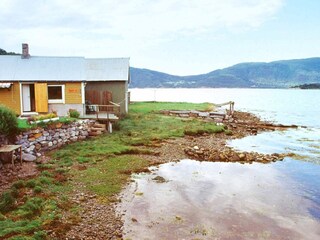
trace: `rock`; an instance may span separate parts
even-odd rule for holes
[[[42,133],[40,132],[35,134],[34,133],[34,138],[37,139],[42,136]]]
[[[193,149],[195,150],[199,150],[199,147],[198,146],[194,146]]]
[[[53,142],[48,142],[48,147],[52,147],[53,146]]]
[[[22,156],[22,158],[24,161],[31,162],[35,161],[37,159],[36,156],[35,156],[31,154],[23,153]]]
[[[49,137],[49,132],[45,131],[44,133],[43,131],[43,136],[47,137],[48,135]]]
[[[244,160],[246,156],[245,154],[241,153],[237,156],[241,159],[239,160]]]
[[[160,176],[156,176],[156,177],[151,180],[153,180],[157,182],[158,183],[163,183],[168,181],[164,180],[166,179]]]

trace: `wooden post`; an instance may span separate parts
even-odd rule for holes
[[[14,151],[15,150],[11,151],[11,153],[12,165],[14,168]]]

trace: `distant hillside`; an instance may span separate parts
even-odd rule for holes
[[[187,88],[208,87],[238,87],[242,88],[246,87],[257,88],[286,88],[305,84],[320,83],[320,58],[307,58],[309,59],[286,60],[278,61],[267,63],[260,62],[252,63],[242,63],[226,68],[199,75],[187,76],[176,76],[146,69],[131,68],[131,88],[162,88],[166,87],[168,88],[183,87]]]
[[[293,88],[308,89],[320,89],[320,83],[313,83],[311,84],[306,84],[295,86]]]

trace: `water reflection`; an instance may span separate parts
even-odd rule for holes
[[[301,128],[297,129],[290,129],[286,131],[264,132],[259,134],[255,136],[250,136],[240,139],[233,140],[228,142],[228,145],[236,149],[243,151],[254,151],[264,153],[282,153],[287,152],[294,153],[297,155],[296,159],[315,163],[320,165],[320,129],[314,128]]]
[[[126,190],[122,208],[126,210],[124,217],[125,223],[125,237],[133,239],[319,239],[320,233],[319,207],[320,191],[320,167],[289,160],[282,162],[267,165],[259,164],[243,165],[235,163],[221,163],[199,162],[191,160],[184,160],[177,163],[163,164],[151,174],[145,175],[137,175],[134,182]],[[163,177],[169,182],[157,183],[151,179],[158,175]]]

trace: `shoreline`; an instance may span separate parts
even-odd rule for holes
[[[225,133],[207,134],[155,141],[151,144],[137,147],[143,152],[150,152],[147,154],[133,154],[129,156],[137,156],[148,161],[148,167],[156,166],[165,163],[182,161],[185,159],[192,159],[198,161],[221,162],[237,162],[247,164],[254,162],[265,164],[283,160],[289,154],[261,154],[250,152],[235,151],[226,145],[226,141],[234,139],[239,139],[251,135],[255,135],[261,132],[268,131],[284,130],[288,128],[296,128],[296,125],[286,126],[274,124],[261,120],[256,116],[250,113],[236,111],[234,117],[235,121],[228,123],[224,123],[229,129],[233,131],[233,135],[226,135]],[[83,213],[78,216],[82,219],[82,223],[72,226],[66,237],[69,239],[77,239],[81,238],[90,239],[113,239],[122,238],[123,230],[123,222],[121,215],[117,209],[117,203],[107,204],[107,205],[99,203],[99,198],[90,195],[77,192],[75,195],[75,203],[79,204],[83,209]],[[108,216],[107,224],[86,226],[85,222],[100,222],[104,220],[106,215]],[[225,156],[219,159],[212,159],[210,153],[219,151]],[[133,173],[148,172],[148,168],[144,168],[137,171],[129,171],[125,173],[129,175]],[[118,202],[121,202],[122,197],[120,192],[117,196]],[[130,181],[130,177],[128,181],[123,188],[124,190]],[[244,158],[241,154],[245,154]]]
[[[119,158],[123,157],[129,159],[141,159],[145,164],[139,168],[133,166],[115,173],[124,176],[126,180],[121,185],[123,190],[128,184],[132,173],[149,172],[149,167],[171,162],[176,162],[186,159],[193,159],[198,161],[225,162],[237,162],[248,164],[253,162],[266,163],[282,160],[287,154],[274,154],[270,155],[237,151],[227,146],[227,141],[257,134],[264,131],[284,130],[288,128],[296,128],[296,125],[286,126],[263,121],[252,113],[236,111],[231,119],[225,120],[221,123],[225,126],[224,130],[218,126],[220,133],[206,133],[204,125],[215,122],[209,118],[196,117],[192,115],[186,118],[170,116],[174,119],[178,120],[185,130],[183,135],[179,137],[171,132],[165,136],[155,135],[158,139],[150,138],[154,135],[146,136],[153,141],[131,141],[132,147],[114,155]],[[68,147],[56,150],[48,156],[44,156],[39,167],[34,163],[23,163],[22,167],[17,167],[16,172],[10,171],[10,165],[0,171],[1,175],[6,172],[10,174],[5,188],[9,187],[17,180],[28,181],[43,175],[53,173],[55,178],[65,186],[73,190],[67,194],[69,207],[62,211],[62,218],[55,220],[43,228],[51,238],[86,239],[121,239],[123,232],[123,221],[117,209],[117,203],[121,201],[121,193],[105,197],[90,191],[87,185],[94,184],[94,180],[90,179],[90,183],[86,184],[75,175],[82,175],[83,171],[95,168],[97,162],[79,163],[74,161],[70,167],[65,166],[66,174],[47,168],[50,160],[56,158],[54,154],[59,154],[58,163],[66,158],[65,151],[70,151]],[[153,132],[154,123],[146,117],[145,113],[141,112],[130,120],[129,126],[124,125],[130,131],[132,122],[143,119],[145,125],[139,126],[138,131],[144,126],[148,126],[149,131]],[[117,141],[110,135],[100,138],[93,138],[92,142],[77,144],[73,146],[85,151],[93,151],[85,145],[96,144],[101,141]],[[168,112],[154,111],[150,114],[160,118],[170,119]],[[194,122],[202,122],[203,126],[198,128],[199,131],[188,131]],[[105,154],[98,162],[105,163],[109,161],[111,156]],[[129,140],[134,140],[131,132],[127,133],[125,128],[119,134],[127,134]],[[76,206],[77,210],[76,214],[71,212],[70,206]],[[164,132],[171,131],[166,127],[159,130]],[[0,192],[4,190],[4,185],[0,184]],[[182,127],[177,125],[173,126]]]

